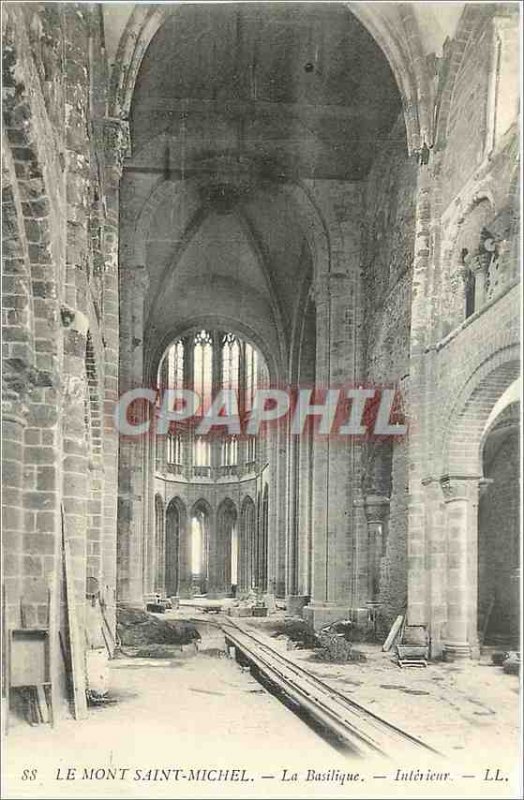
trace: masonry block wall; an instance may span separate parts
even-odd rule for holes
[[[438,117],[434,146],[425,164],[419,164],[419,185],[424,194],[431,228],[426,271],[419,276],[412,303],[412,315],[417,314],[417,328],[412,330],[411,360],[412,388],[410,412],[415,423],[410,445],[410,516],[408,522],[408,556],[411,548],[411,562],[408,572],[408,621],[427,624],[435,656],[447,650],[451,657],[478,652],[478,600],[484,592],[478,572],[478,515],[480,480],[482,476],[481,439],[490,413],[517,377],[518,319],[517,301],[519,268],[514,223],[519,214],[514,201],[517,132],[514,114],[497,126],[495,110],[503,103],[513,106],[512,79],[500,63],[509,57],[518,60],[518,48],[512,47],[505,32],[517,23],[511,7],[485,6],[476,14],[465,11],[455,39],[447,45],[439,73],[441,80],[436,101]],[[476,286],[490,287],[468,312],[466,306],[465,266],[473,256]],[[466,555],[459,584],[451,520],[460,516]],[[482,238],[487,231],[496,243],[493,252],[482,256]],[[474,131],[467,129],[475,119]],[[459,475],[468,478],[460,484]]]
[[[4,102],[3,173],[4,244],[3,347],[4,565],[8,624],[46,624],[48,583],[60,573],[62,526],[72,551],[77,599],[82,610],[87,576],[98,579],[110,616],[114,614],[117,561],[120,600],[142,602],[144,589],[153,587],[156,571],[154,455],[152,443],[121,443],[117,481],[117,437],[111,420],[118,391],[154,381],[158,359],[170,340],[193,323],[232,324],[265,352],[273,381],[285,383],[305,375],[323,387],[351,381],[398,385],[405,397],[409,436],[389,447],[313,437],[294,449],[282,427],[269,439],[267,579],[271,592],[309,596],[321,622],[377,602],[383,629],[407,605],[408,622],[427,626],[434,654],[474,654],[488,593],[480,566],[502,495],[483,485],[481,477],[501,476],[516,454],[507,443],[506,458],[483,459],[487,426],[502,409],[519,373],[519,251],[518,10],[514,4],[468,3],[440,58],[425,58],[416,20],[407,6],[374,18],[374,4],[354,10],[388,58],[396,80],[384,135],[376,136],[376,152],[348,149],[346,173],[323,145],[305,139],[304,153],[290,153],[287,121],[275,136],[246,139],[247,155],[241,159],[208,149],[214,138],[195,115],[182,153],[178,115],[161,105],[149,130],[152,97],[140,95],[150,72],[163,85],[171,52],[171,19],[160,37],[163,58],[155,59],[153,35],[171,16],[164,6],[137,6],[109,80],[99,5],[11,3],[4,12]],[[239,127],[228,119],[221,147],[236,147]],[[361,47],[373,50],[380,76],[384,61],[365,31]],[[314,76],[300,69],[300,87]],[[157,121],[164,113],[166,126],[159,137]],[[258,501],[261,485],[248,494]],[[189,508],[197,488],[186,494]]]
[[[411,314],[411,291],[414,255],[417,166],[416,158],[407,154],[404,119],[401,115],[377,157],[367,182],[363,228],[362,280],[365,327],[363,331],[365,346],[364,374],[370,385],[396,386],[404,396],[409,389]],[[389,510],[385,518],[386,539],[380,566],[380,627],[387,628],[407,603],[407,531],[408,441],[396,440],[388,452],[375,442],[367,443],[369,469],[363,475],[364,493],[386,497],[389,501]]]
[[[48,590],[57,591],[62,561],[62,530],[71,550],[79,620],[82,627],[87,576],[96,578],[108,609],[114,608],[116,519],[107,517],[108,492],[115,492],[116,438],[106,419],[108,392],[116,367],[116,298],[110,291],[116,268],[111,237],[111,203],[108,194],[107,162],[93,129],[106,109],[107,76],[99,8],[73,4],[12,4],[3,12],[4,193],[4,254],[3,277],[4,347],[3,351],[4,453],[7,481],[4,512],[4,572],[9,625],[47,625]]]

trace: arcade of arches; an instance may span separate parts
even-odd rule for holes
[[[3,352],[4,576],[8,621],[18,625],[22,597],[28,624],[46,624],[48,580],[59,570],[63,525],[71,544],[81,627],[87,578],[96,578],[113,626],[116,602],[139,604],[154,590],[178,597],[259,595],[269,603],[276,597],[316,627],[341,617],[362,621],[374,612],[381,635],[405,608],[409,625],[426,627],[433,657],[475,658],[484,642],[514,646],[519,631],[519,257],[518,6],[511,3],[450,4],[435,22],[431,4],[330,3],[212,4],[8,4],[4,11],[4,101],[3,172],[4,234]],[[204,395],[218,386],[236,387],[245,412],[257,386],[395,385],[401,394],[409,435],[391,441],[306,434],[294,438],[283,424],[261,436],[198,436],[190,426],[161,436],[119,437],[114,424],[115,402],[129,388],[156,386],[196,386]]]

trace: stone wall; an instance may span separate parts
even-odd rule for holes
[[[497,7],[485,5],[478,13],[465,11],[455,40],[447,46],[439,68],[440,82],[436,104],[438,112],[434,146],[419,165],[417,213],[426,235],[416,246],[416,254],[425,268],[415,270],[411,305],[409,481],[408,512],[408,622],[429,625],[433,655],[438,655],[449,646],[450,657],[478,652],[478,561],[477,557],[479,482],[482,475],[481,440],[490,412],[518,374],[517,353],[519,314],[517,307],[518,254],[514,221],[518,213],[514,200],[515,171],[517,160],[515,122],[497,131],[490,111],[512,94],[507,72],[497,73]],[[489,272],[490,293],[486,291],[466,320],[464,273],[464,249],[484,276]],[[496,241],[496,257],[490,260],[479,246],[486,226]],[[507,6],[499,6],[504,28],[517,25]],[[502,60],[517,54],[508,37],[503,44]],[[456,551],[457,541],[465,554]]]
[[[116,296],[110,292],[116,269],[114,253],[116,227],[112,212],[107,159],[94,130],[105,109],[107,80],[99,8],[73,4],[33,4],[12,4],[4,13],[3,83],[4,123],[4,278],[4,395],[5,409],[4,426],[8,492],[4,511],[7,601],[11,625],[46,625],[49,592],[61,575],[62,529],[71,549],[80,625],[83,620],[86,576],[96,577],[109,612],[114,605],[116,519],[108,508],[108,498],[115,493],[116,438],[107,423],[110,377],[116,378]]]
[[[411,313],[411,293],[414,251],[417,165],[415,158],[407,155],[404,121],[401,116],[385,142],[368,178],[363,226],[362,281],[365,326],[363,330],[365,353],[364,377],[372,385],[398,386],[403,393],[409,388]],[[402,611],[407,601],[407,532],[408,450],[407,441],[397,441],[384,462],[384,454],[372,444],[366,445],[368,469],[363,472],[364,493],[387,497],[390,501],[386,522],[386,541],[380,568],[380,625],[387,628],[398,613]]]

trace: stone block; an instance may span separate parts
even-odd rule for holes
[[[349,619],[350,612],[348,607],[332,605],[323,605],[312,603],[305,607],[303,611],[303,618],[314,630],[318,630],[338,620]]]

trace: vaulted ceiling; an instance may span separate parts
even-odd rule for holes
[[[368,173],[378,150],[401,112],[400,96],[390,68],[379,46],[344,3],[285,3],[175,4],[147,48],[138,73],[131,110],[132,156],[125,161],[121,211],[122,219],[128,219],[130,234],[143,239],[149,286],[145,300],[146,348],[151,351],[168,336],[207,318],[251,337],[268,358],[285,369],[306,299],[313,268],[309,227],[287,187],[294,183],[349,182],[357,187]],[[139,225],[140,210],[157,191],[163,197],[145,227]]]
[[[342,4],[296,3],[245,3],[220,5],[212,4],[178,5],[154,37],[142,61],[133,99],[131,122],[133,151],[142,164],[158,157],[158,137],[163,135],[162,147],[172,169],[192,170],[202,156],[220,150],[255,157],[280,174],[298,174],[302,177],[360,179],[368,172],[374,153],[401,110],[400,99],[391,70],[377,44],[355,17]]]

